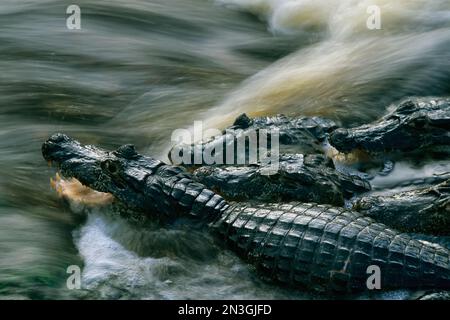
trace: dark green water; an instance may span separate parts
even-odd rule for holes
[[[2,0],[0,7],[0,298],[62,299],[81,298],[137,298],[142,299],[211,298],[316,298],[310,294],[282,289],[260,282],[250,269],[233,255],[216,247],[208,236],[183,231],[142,229],[103,213],[92,213],[84,222],[60,202],[48,182],[53,173],[41,156],[40,145],[53,132],[64,132],[84,142],[113,148],[125,143],[134,143],[141,152],[164,159],[173,129],[189,127],[196,120],[206,120],[209,125],[226,126],[238,113],[265,114],[280,112],[299,114],[324,114],[350,124],[370,121],[383,113],[387,105],[407,95],[450,95],[450,53],[449,4],[444,1],[418,1],[423,7],[394,8],[402,20],[388,18],[384,29],[375,35],[357,26],[350,32],[345,21],[318,14],[307,29],[290,29],[278,6],[268,9],[248,6],[249,1],[227,1],[239,5],[239,11],[208,0],[188,0],[76,1],[82,12],[82,30],[66,29],[66,8],[74,1]],[[83,290],[68,290],[66,286],[68,265],[79,265],[83,271]],[[357,21],[358,13],[349,6],[338,9],[349,22]],[[407,297],[407,292],[388,293],[387,298]],[[318,1],[316,13],[330,5]],[[413,19],[407,17],[411,13],[423,12]]]

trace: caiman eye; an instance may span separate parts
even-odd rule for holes
[[[115,162],[110,160],[104,160],[101,165],[102,169],[107,171],[112,174],[113,174],[117,173],[119,169],[119,165]]]
[[[410,125],[414,127],[415,128],[421,129],[422,128],[426,125],[427,121],[428,120],[424,117],[414,118]]]

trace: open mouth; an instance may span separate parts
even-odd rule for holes
[[[75,178],[69,178],[62,176],[58,171],[54,177],[50,177],[50,185],[57,193],[58,197],[66,201],[71,205],[81,205],[89,207],[103,207],[112,204],[114,200],[114,196],[111,194],[97,191],[87,186],[83,185],[80,181]]]
[[[44,143],[42,150],[44,157],[47,161],[48,165],[56,169],[56,173],[54,178],[50,178],[50,186],[57,192],[58,196],[71,204],[82,205],[91,207],[98,206],[105,206],[111,204],[115,197],[110,193],[101,192],[91,187],[95,181],[96,175],[94,170],[90,170],[91,175],[77,175],[77,172],[83,171],[83,162],[87,163],[86,168],[92,168],[87,164],[93,163],[95,155],[93,151],[88,148],[84,148],[75,141],[65,135],[59,134],[55,134]],[[86,160],[82,160],[81,154],[86,152],[89,156]]]
[[[326,148],[326,152],[327,156],[338,162],[343,164],[350,165],[359,163],[364,162],[369,162],[373,160],[377,153],[372,153],[365,150],[356,148],[350,151],[346,152],[342,152],[338,150],[334,147],[330,145]]]
[[[66,135],[58,133],[51,136],[42,146],[42,154],[50,166],[56,167],[58,173],[55,178],[51,180],[51,184],[61,197],[73,203],[91,206],[107,205],[113,202],[122,204],[126,207],[141,211],[148,207],[148,201],[140,190],[146,187],[146,179],[161,163],[152,159],[142,160],[135,151],[133,146],[127,145],[120,147],[114,151],[109,151],[90,145],[84,145]]]

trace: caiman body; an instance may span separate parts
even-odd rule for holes
[[[398,105],[395,109],[380,119],[372,123],[349,129],[341,128],[333,131],[330,135],[330,144],[340,151],[345,153],[355,150],[363,150],[370,153],[392,152],[396,153],[401,152],[402,157],[407,152],[422,152],[422,157],[424,151],[442,153],[448,155],[450,154],[450,98],[417,98],[406,100]]]
[[[230,245],[241,257],[254,264],[264,277],[297,287],[311,288],[328,292],[366,290],[367,269],[371,264],[381,267],[382,288],[408,288],[415,287],[450,288],[450,252],[439,245],[416,240],[406,234],[402,234],[357,212],[334,206],[295,202],[279,203],[227,202],[224,198],[194,180],[194,176],[182,169],[139,154],[129,144],[111,152],[91,146],[85,146],[62,134],[55,134],[45,142],[42,149],[45,159],[58,163],[62,174],[67,177],[74,177],[85,185],[98,191],[110,193],[119,201],[134,210],[140,211],[151,217],[170,222],[181,218],[206,226]]]
[[[354,209],[370,217],[394,227],[401,231],[439,235],[450,235],[450,180],[438,184],[430,187],[415,189],[389,195],[369,195],[359,198],[353,205]]]
[[[344,205],[344,199],[358,193],[369,191],[371,187],[367,181],[356,175],[346,174],[336,170],[332,161],[328,158],[321,154],[306,155],[300,154],[284,154],[279,157],[279,166],[276,173],[269,175],[264,174],[266,167],[271,165],[258,164],[247,166],[203,166],[193,171],[193,179],[205,185],[212,190],[218,190],[221,195],[230,200],[247,200],[274,201],[282,202],[291,201],[313,202],[340,205]]]
[[[272,133],[277,132],[280,153],[318,154],[323,153],[323,147],[322,145],[328,134],[337,128],[336,123],[331,120],[319,117],[290,117],[282,115],[267,117],[250,118],[245,114],[243,114],[234,121],[233,125],[224,130],[222,134],[208,139],[188,145],[182,144],[176,145],[169,153],[169,159],[174,163],[173,155],[183,158],[183,162],[176,164],[181,164],[185,167],[196,167],[204,165],[203,163],[198,164],[195,160],[196,155],[202,154],[207,150],[215,150],[215,155],[216,163],[227,163],[227,158],[233,158],[232,163],[236,164],[241,162],[244,164],[249,164],[248,158],[249,146],[246,145],[243,152],[238,152],[238,147],[239,143],[244,142],[246,138],[252,136],[259,141],[260,135],[263,131],[267,133],[267,145],[269,149],[272,144]]]
[[[304,203],[249,205],[235,204],[226,209],[212,226],[240,255],[253,263],[263,276],[290,285],[329,292],[356,291],[367,289],[368,267],[374,265],[380,267],[382,278],[381,288],[412,288],[417,287],[450,288],[449,251],[441,246],[418,241],[406,234],[402,234],[356,212],[330,206]]]

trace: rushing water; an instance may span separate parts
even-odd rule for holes
[[[374,0],[370,1],[342,0],[224,0],[215,2],[207,0],[69,0],[1,0],[0,8],[0,298],[317,298],[311,294],[278,288],[260,281],[250,269],[230,252],[219,249],[209,236],[181,230],[142,228],[103,212],[93,212],[84,220],[60,202],[50,187],[49,178],[53,173],[41,158],[40,145],[51,133],[58,131],[69,134],[84,142],[113,148],[125,143],[135,143],[139,151],[164,159],[173,129],[188,127],[196,120],[205,120],[209,126],[225,126],[239,113],[260,114],[287,113],[309,115],[324,115],[348,124],[357,124],[373,120],[384,112],[387,105],[409,95],[450,95],[450,3],[446,0]],[[68,265],[79,265],[83,271],[83,290],[67,290],[66,285]],[[82,29],[75,31],[66,29],[66,7],[75,3],[81,7]],[[366,28],[367,8],[372,3],[381,7],[382,30],[370,30]],[[393,292],[381,298],[406,298],[409,293]],[[395,181],[402,179],[401,171],[396,171]],[[418,175],[434,170],[432,165]]]

